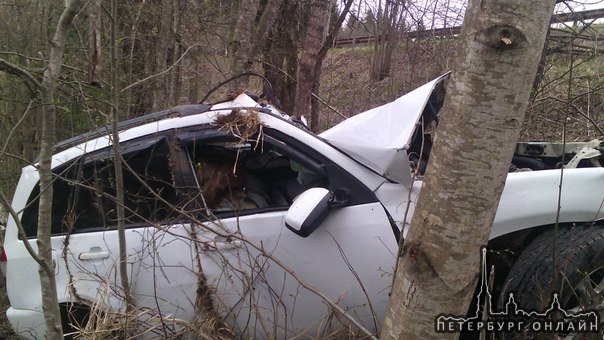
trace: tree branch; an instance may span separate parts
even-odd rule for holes
[[[26,79],[30,81],[35,85],[37,89],[41,88],[41,83],[27,70],[23,68],[9,62],[4,59],[0,58],[0,70]]]
[[[199,46],[199,44],[195,44],[188,47],[174,64],[167,68],[163,71],[156,74],[151,75],[145,78],[131,84],[127,86],[120,90],[120,92],[123,92],[128,90],[142,83],[167,73],[173,68],[180,63],[180,62],[191,49],[197,46]]]

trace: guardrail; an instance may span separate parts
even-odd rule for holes
[[[601,18],[604,18],[604,9],[597,9],[593,10],[569,13],[556,14],[552,16],[552,24],[567,22],[577,22],[587,20],[593,20]],[[461,31],[461,26],[454,26],[456,27],[440,28],[427,30],[406,32],[403,34],[406,39],[431,38],[444,38],[458,35]],[[335,40],[333,48],[338,48],[349,45],[365,44],[374,42],[378,39],[388,39],[388,35],[367,35],[365,36],[339,38]]]

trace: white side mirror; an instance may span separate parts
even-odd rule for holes
[[[328,189],[316,187],[306,190],[295,199],[292,205],[289,209],[285,217],[285,224],[287,228],[296,234],[302,237],[307,237],[319,227],[326,217],[330,209],[330,201],[334,195]]]

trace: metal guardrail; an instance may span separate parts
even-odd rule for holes
[[[597,9],[593,10],[569,13],[556,14],[552,16],[552,23],[574,22],[604,18],[604,9]],[[456,36],[461,33],[461,26],[454,26],[456,27],[441,28],[418,31],[414,31],[403,33],[406,39],[431,38],[440,38]],[[364,44],[375,42],[378,39],[388,39],[388,35],[383,35],[379,36],[373,35],[367,35],[365,36],[340,38],[336,39],[333,47],[337,48],[349,45]]]

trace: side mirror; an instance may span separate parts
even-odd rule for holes
[[[327,216],[331,205],[330,202],[333,197],[333,193],[326,189],[317,187],[306,190],[295,199],[291,207],[289,208],[285,217],[285,224],[287,228],[296,234],[302,237],[307,237],[318,228]]]

